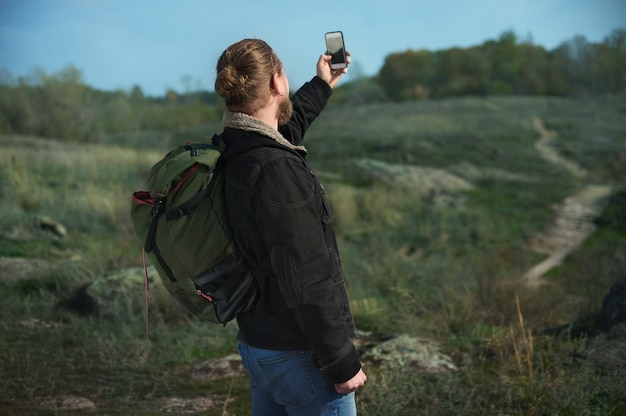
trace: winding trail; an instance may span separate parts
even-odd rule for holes
[[[549,162],[560,166],[569,172],[575,177],[581,179],[585,178],[587,174],[585,170],[581,168],[578,164],[567,159],[560,155],[557,150],[552,147],[553,142],[558,138],[557,133],[546,128],[540,118],[533,118],[533,126],[540,136],[539,140],[535,144],[536,149],[537,149],[542,157]]]
[[[606,199],[610,196],[611,190],[610,186],[600,185],[585,185],[579,191],[565,199],[556,210],[556,217],[553,223],[533,238],[530,244],[530,248],[537,252],[547,254],[547,258],[534,266],[523,274],[523,281],[527,286],[534,287],[540,286],[543,282],[540,278],[551,269],[559,265],[568,255],[579,247],[596,229],[593,220],[599,215],[606,204]],[[540,137],[535,146],[543,158],[552,163],[560,166],[577,178],[584,179],[587,175],[586,171],[575,163],[561,156],[551,145],[558,137],[556,133],[545,128],[541,119],[535,118],[532,122]]]

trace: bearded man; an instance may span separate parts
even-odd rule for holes
[[[260,39],[245,39],[228,47],[218,59],[215,89],[224,99],[227,109],[223,117],[224,130],[220,136],[225,149],[219,161],[225,165],[225,191],[229,220],[233,230],[236,246],[242,257],[256,273],[260,294],[255,309],[237,316],[239,350],[251,384],[254,416],[307,415],[356,415],[354,392],[365,383],[366,377],[352,341],[356,331],[349,303],[332,222],[333,216],[321,185],[305,159],[306,149],[300,144],[308,128],[325,107],[334,87],[347,69],[330,70],[330,55],[320,55],[316,67],[316,76],[306,83],[290,98],[289,83],[281,61],[269,45]]]

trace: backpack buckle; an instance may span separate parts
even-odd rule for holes
[[[153,219],[159,216],[163,213],[165,205],[165,202],[166,198],[162,198],[155,201],[155,203],[151,210],[150,215],[152,219]]]
[[[190,156],[193,157],[194,157],[198,156],[197,149],[194,148],[190,143],[186,143],[185,145],[184,143],[184,148],[190,152]]]

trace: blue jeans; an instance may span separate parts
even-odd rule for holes
[[[243,364],[249,375],[251,385],[252,397],[253,416],[356,416],[356,409],[354,393],[343,395],[336,392],[333,383],[325,379],[313,364],[311,351],[278,351],[255,348],[239,343],[239,349]]]

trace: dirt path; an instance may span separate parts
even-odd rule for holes
[[[539,139],[534,145],[544,159],[551,163],[558,165],[568,171],[574,176],[581,179],[586,177],[586,171],[574,162],[570,161],[558,154],[558,151],[552,147],[553,142],[559,137],[555,132],[546,129],[541,119],[537,118],[533,118],[533,125],[534,127],[540,135]]]
[[[596,185],[586,185],[577,192],[566,199],[556,210],[554,222],[543,231],[533,238],[530,244],[531,249],[549,255],[546,259],[529,269],[523,276],[523,281],[529,286],[538,286],[543,282],[539,279],[551,269],[557,266],[587,238],[595,231],[593,220],[600,214],[606,203],[606,198],[610,196],[611,190],[610,186]],[[545,128],[541,120],[535,117],[533,124],[540,137],[535,145],[541,156],[551,163],[561,166],[577,178],[582,179],[586,178],[586,171],[575,163],[564,158],[551,145],[558,137],[556,133]]]

